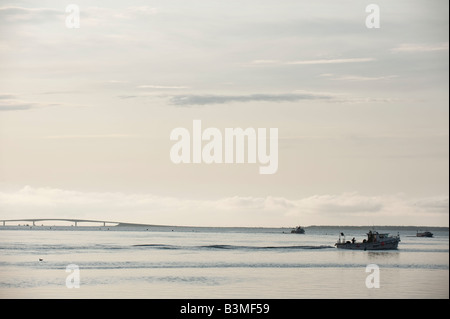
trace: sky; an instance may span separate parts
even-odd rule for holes
[[[448,0],[362,1],[236,0],[148,1],[10,1],[0,0],[0,219],[39,218],[74,218],[170,225],[292,227],[296,225],[388,225],[449,226],[449,108],[448,84],[449,33]],[[192,132],[194,120],[201,120],[202,128],[278,128],[278,168],[275,174],[259,174],[259,163],[172,163],[170,151],[175,142],[170,139],[171,130],[182,127]],[[368,28],[366,6],[373,3],[379,6],[379,28]],[[73,11],[65,12],[70,3],[79,7],[79,28],[69,28],[66,21]]]

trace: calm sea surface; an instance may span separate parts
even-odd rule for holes
[[[433,230],[435,238],[417,238],[415,229],[400,228],[386,230],[392,234],[400,234],[402,240],[397,251],[352,251],[339,250],[333,247],[341,231],[350,239],[355,236],[358,241],[364,239],[367,228],[315,227],[306,228],[306,234],[290,234],[289,229],[249,228],[222,228],[154,227],[147,229],[112,227],[32,227],[0,227],[0,298],[257,298],[449,298],[449,229]],[[373,264],[378,265],[379,287],[368,288],[375,280],[376,271],[371,268],[366,273],[366,267]],[[79,276],[79,288],[68,288],[76,283],[77,272]]]

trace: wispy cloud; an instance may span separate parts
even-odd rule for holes
[[[186,89],[190,87],[184,86],[172,86],[154,85],[140,85],[136,88],[143,89],[178,89]]]
[[[355,63],[373,62],[377,59],[369,57],[362,58],[351,58],[329,59],[325,59],[303,60],[288,61],[272,60],[253,60],[250,65],[259,66],[265,66],[288,65],[309,65],[332,64]]]
[[[157,8],[146,6],[135,6],[118,9],[115,9],[103,7],[94,7],[86,7],[80,8],[81,12],[83,16],[83,25],[96,26],[108,26],[123,22],[124,23],[128,23],[133,20],[142,19],[146,19],[150,16],[157,14],[158,12]]]
[[[255,65],[272,65],[283,64],[283,62],[278,60],[267,60],[261,59],[263,60],[253,60],[251,63]]]
[[[83,25],[106,25],[112,22],[123,21],[128,21],[140,18],[145,18],[158,12],[157,8],[146,6],[133,6],[120,9],[114,9],[102,7],[94,7],[80,7],[80,14],[82,17]],[[8,6],[0,7],[0,20],[2,21],[26,23],[47,22],[56,21],[64,21],[67,14],[65,11],[65,6],[61,4],[61,7],[57,9],[53,8],[31,8],[15,6]]]
[[[51,21],[55,19],[63,19],[65,13],[64,8],[59,9],[47,8],[30,8],[11,6],[7,6],[3,7],[0,7],[0,20],[4,21],[15,22],[34,22],[32,23],[41,22],[46,22]]]
[[[46,106],[54,106],[59,105],[54,103],[45,104],[33,102],[24,101],[17,98],[17,96],[12,94],[0,94],[0,111],[16,111],[33,109]]]
[[[0,111],[10,111],[27,110],[38,107],[39,105],[35,103],[30,103],[19,101],[4,101],[0,102]]]
[[[377,60],[373,58],[346,58],[344,59],[328,59],[308,60],[303,60],[286,62],[285,64],[296,65],[305,65],[324,64],[335,64],[350,63],[354,63],[371,62]]]
[[[282,94],[259,94],[237,95],[215,95],[211,94],[199,95],[194,94],[176,95],[170,97],[170,103],[178,106],[195,105],[222,104],[236,102],[294,102],[302,100],[328,100],[333,97],[329,95],[310,93],[286,93]]]
[[[15,98],[15,95],[13,94],[0,94],[0,100],[7,100]]]
[[[396,53],[402,53],[427,52],[444,51],[448,51],[449,49],[449,44],[450,43],[446,42],[445,43],[433,44],[427,44],[407,43],[401,44],[395,48],[391,49],[391,52]]]
[[[153,15],[157,13],[159,13],[158,12],[157,8],[153,7],[145,6],[131,6],[133,7],[128,7],[122,10],[117,10],[115,16],[118,17],[128,19],[133,19],[137,17],[138,16],[144,16]]]
[[[131,99],[141,97],[140,95],[119,95],[118,98],[123,99]]]
[[[372,81],[378,81],[389,80],[399,77],[395,75],[381,76],[368,76],[348,75],[344,75],[342,76],[332,77],[332,80],[345,81],[353,81],[357,82]]]
[[[19,111],[28,110],[45,107],[54,106],[59,106],[63,104],[53,103],[31,102],[22,100],[21,98],[14,94],[0,94],[0,111]]]
[[[105,83],[114,84],[124,84],[128,83],[128,81],[118,80],[110,80]]]
[[[139,135],[129,134],[93,134],[91,135],[60,135],[46,136],[42,138],[47,139],[103,139],[128,138],[133,138],[140,137]]]
[[[332,103],[391,103],[401,101],[397,98],[385,97],[374,97],[347,95],[342,93],[310,92],[301,90],[297,90],[292,93],[268,94],[263,93],[243,95],[229,95],[207,94],[182,94],[169,96],[169,103],[176,106],[207,105],[222,104],[240,102],[240,103],[255,102],[278,103],[289,103],[301,101],[322,101]],[[136,96],[124,96],[120,98],[132,98]],[[358,78],[353,78],[352,81],[358,81]],[[369,79],[364,80],[369,81]]]

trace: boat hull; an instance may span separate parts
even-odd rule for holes
[[[398,248],[398,244],[400,240],[395,239],[389,241],[371,242],[353,243],[349,242],[343,243],[337,243],[335,244],[336,248],[340,249],[357,250],[394,250]]]
[[[416,236],[419,237],[433,237],[433,234],[430,232],[425,232],[423,233],[417,233]]]
[[[291,233],[300,234],[304,234],[305,232],[305,231],[301,226],[297,226],[296,228],[291,230]]]

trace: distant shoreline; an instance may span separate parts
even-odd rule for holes
[[[192,228],[201,229],[206,228],[210,229],[214,228],[219,229],[292,229],[298,226],[296,225],[269,227],[271,226],[209,226],[187,225],[167,225],[147,224],[105,220],[66,218],[23,218],[21,219],[0,219],[0,229],[3,227],[84,227],[92,227],[94,228],[103,227],[126,228],[124,227],[145,228]],[[412,225],[337,225],[299,225],[305,229],[325,229],[329,228],[364,229],[383,229],[388,230],[392,229],[399,230],[421,230],[425,229],[432,230],[448,230],[449,226]]]
[[[284,232],[288,233],[295,227],[281,227],[239,226],[235,227],[231,226],[190,226],[143,224],[133,223],[121,223],[119,222],[114,225],[65,225],[52,225],[48,224],[34,225],[30,224],[10,225],[0,225],[0,230],[88,230],[119,230],[162,231],[206,231],[211,230],[236,231],[243,232],[247,231],[256,232]],[[449,231],[449,226],[403,226],[381,225],[362,226],[340,225],[313,225],[301,227],[307,230],[334,230],[338,229],[355,230],[359,230],[366,231],[370,229],[389,231]]]

